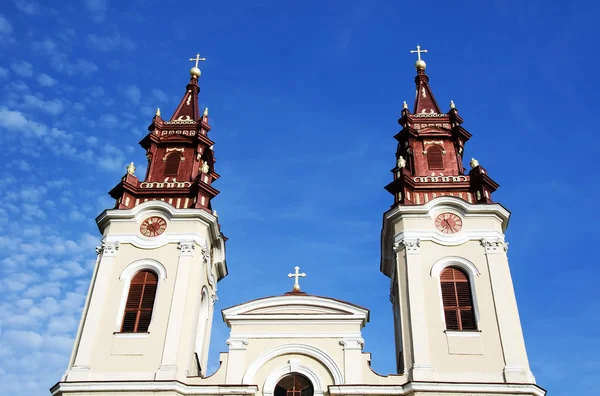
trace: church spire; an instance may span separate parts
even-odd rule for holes
[[[429,77],[425,74],[426,64],[420,54],[428,52],[417,45],[417,49],[409,52],[416,53],[418,58],[415,65],[417,72],[416,81],[416,95],[413,114],[409,111],[408,106],[404,101],[401,119],[397,120],[403,129],[394,137],[398,142],[396,154],[396,166],[392,171],[394,175],[394,181],[385,187],[395,198],[395,204],[412,205],[424,204],[439,196],[455,196],[471,203],[492,203],[491,195],[499,186],[488,175],[486,170],[477,163],[467,175],[463,165],[464,144],[472,137],[461,125],[463,122],[453,101],[450,101],[450,108],[446,114],[441,111],[429,87]]]
[[[214,170],[215,159],[213,149],[214,143],[208,136],[210,128],[207,108],[201,115],[199,108],[198,95],[200,91],[198,80],[201,74],[198,63],[207,59],[197,55],[189,60],[196,63],[190,70],[191,77],[182,100],[169,121],[162,120],[160,108],[157,110],[148,129],[149,133],[139,144],[145,149],[148,160],[147,174],[144,181],[140,181],[133,173],[128,172],[117,186],[110,191],[110,195],[117,200],[116,208],[129,209],[147,200],[162,200],[178,208],[201,208],[212,214],[211,200],[220,192],[213,188],[212,183],[220,177]]]
[[[432,93],[428,83],[430,78],[425,73],[426,65],[425,61],[421,59],[421,53],[427,53],[429,50],[423,50],[417,43],[417,49],[409,51],[412,53],[417,53],[418,59],[415,65],[417,72],[417,76],[415,77],[416,89],[416,93],[413,113],[418,114],[437,114],[441,113],[440,109]]]

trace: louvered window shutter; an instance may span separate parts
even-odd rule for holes
[[[429,169],[444,169],[443,156],[443,151],[441,147],[437,145],[433,145],[427,149],[427,155],[428,165]]]
[[[461,269],[450,267],[441,272],[440,279],[443,304],[447,330],[476,330],[476,324],[473,306],[472,294],[468,276]]]
[[[167,156],[163,175],[168,176],[177,176],[181,159],[180,155],[176,152],[173,152]]]
[[[140,271],[134,277],[131,282],[125,309],[121,331],[124,332],[147,332],[149,327],[150,322],[152,315],[158,280],[156,274],[150,271]]]

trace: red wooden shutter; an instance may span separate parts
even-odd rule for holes
[[[167,156],[163,175],[168,176],[177,176],[180,162],[181,162],[180,157],[180,156],[177,152],[173,152]]]
[[[441,273],[440,278],[443,304],[447,330],[476,330],[476,325],[472,300],[472,295],[468,277],[461,269],[449,267]]]
[[[427,155],[428,165],[429,169],[444,169],[443,156],[443,151],[441,147],[437,145],[433,145],[427,149]]]
[[[123,319],[121,332],[147,332],[150,323],[155,297],[158,280],[157,275],[150,271],[140,271],[134,277],[131,282]]]

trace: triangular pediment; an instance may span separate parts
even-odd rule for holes
[[[308,315],[313,315],[317,314],[326,315],[352,315],[352,313],[347,311],[342,310],[329,307],[301,304],[289,304],[285,305],[273,306],[254,309],[243,314],[244,315],[276,314]]]
[[[223,317],[228,325],[231,321],[258,320],[263,321],[278,320],[302,320],[307,319],[330,320],[359,320],[365,324],[368,320],[369,312],[367,309],[342,301],[324,297],[305,295],[287,295],[281,296],[269,297],[251,301],[222,310]]]

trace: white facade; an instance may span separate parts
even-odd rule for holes
[[[473,205],[454,197],[439,197],[424,205],[395,207],[384,215],[381,270],[391,278],[390,294],[394,311],[399,374],[383,376],[370,369],[370,354],[363,352],[364,341],[361,332],[369,319],[368,309],[330,298],[294,293],[251,301],[223,310],[222,317],[231,330],[228,341],[229,351],[220,355],[221,365],[215,374],[204,378],[217,281],[227,274],[224,245],[215,217],[202,210],[176,209],[161,201],[146,202],[130,210],[105,211],[98,219],[103,240],[69,368],[61,381],[51,390],[54,395],[242,395],[273,396],[276,383],[289,373],[299,373],[311,381],[315,395],[545,395],[530,372],[508,265],[504,235],[509,216],[508,211],[498,204]],[[440,273],[448,266],[459,267],[467,273],[473,294],[477,331],[446,331],[439,281]],[[129,280],[141,269],[151,269],[160,277],[152,320],[147,333],[119,333]],[[434,218],[441,212],[454,213],[462,218],[463,228],[454,235],[441,234],[434,226]],[[144,238],[138,230],[141,222],[150,216],[160,216],[167,221],[166,232],[155,238]]]

